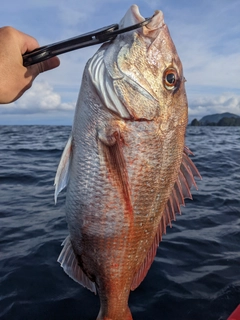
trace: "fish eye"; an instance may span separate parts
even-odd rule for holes
[[[165,88],[169,90],[173,90],[177,87],[178,81],[178,74],[175,68],[169,68],[164,71],[163,80]]]

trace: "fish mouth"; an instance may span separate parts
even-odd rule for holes
[[[132,5],[127,12],[119,24],[120,28],[124,28],[136,24],[143,22],[146,19],[140,14],[139,7],[136,5]],[[164,26],[164,19],[162,11],[158,10],[156,10],[151,19],[143,28],[143,31],[145,27],[148,31],[153,31],[158,29]]]

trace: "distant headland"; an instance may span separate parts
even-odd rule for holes
[[[202,120],[193,119],[190,125],[193,126],[240,126],[240,116],[237,115],[232,113],[226,112],[225,113],[208,115],[200,119]]]

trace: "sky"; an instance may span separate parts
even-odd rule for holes
[[[49,44],[85,33],[120,21],[130,6],[134,3],[138,5],[142,16],[151,17],[156,9],[161,10],[164,14],[165,23],[167,24],[183,65],[189,108],[189,122],[195,118],[199,119],[208,114],[230,112],[240,115],[240,9],[239,0],[203,0],[199,1],[185,0],[141,0],[137,1],[121,0],[67,0],[10,0],[1,2],[0,18],[1,26],[9,25],[36,38],[41,46]],[[0,105],[0,125],[30,125],[34,124],[53,125],[71,125],[82,77],[83,70],[87,61],[97,50],[99,46],[94,46],[67,53],[59,56],[61,63],[59,68],[40,74],[35,80],[33,85],[20,99],[13,103],[5,105]]]

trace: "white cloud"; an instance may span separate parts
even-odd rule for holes
[[[236,95],[231,93],[226,93],[216,96],[201,96],[196,98],[189,102],[189,117],[192,118],[196,118],[200,119],[203,115],[227,112],[228,112],[240,115],[240,95]]]
[[[53,88],[46,82],[39,81],[35,81],[31,89],[25,92],[23,96],[17,101],[7,105],[0,105],[0,114],[26,114],[43,113],[55,111],[59,112],[64,111],[68,111],[73,112],[75,108],[75,102],[67,103],[61,101],[61,97],[59,93],[54,92]]]
[[[197,3],[195,9],[192,6],[175,9],[172,14],[168,11],[167,22],[178,52],[183,63],[184,73],[187,80],[187,84],[190,90],[192,85],[199,88],[203,91],[201,87],[204,86],[206,91],[210,86],[213,91],[218,87],[224,88],[224,91],[231,91],[234,89],[240,89],[240,83],[237,79],[237,76],[240,72],[240,62],[239,55],[240,51],[239,32],[239,9],[238,11],[239,5],[238,1],[233,0],[229,2],[212,0],[214,1],[202,1]]]
[[[239,58],[239,53],[234,53],[222,55],[210,51],[196,50],[192,50],[191,53],[193,56],[186,55],[184,58],[184,72],[187,80],[190,85],[194,85],[199,87],[203,86],[216,87],[221,87],[227,90],[240,89],[240,83],[238,80],[237,75],[240,74],[240,63],[236,63]]]

